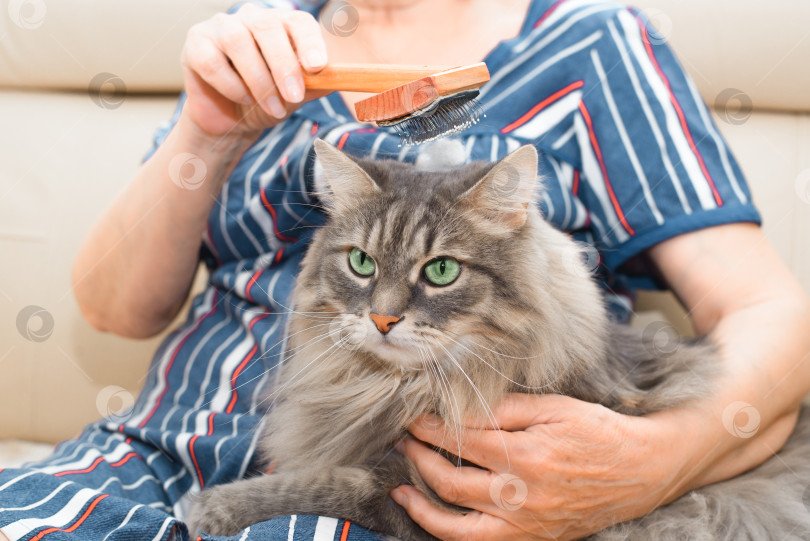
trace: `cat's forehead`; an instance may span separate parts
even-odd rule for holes
[[[417,168],[413,165],[392,160],[360,160],[359,163],[379,187],[381,191],[381,196],[410,200],[415,203],[444,202],[452,202],[477,182],[492,168],[493,164],[482,162],[475,162],[447,171],[424,171]]]

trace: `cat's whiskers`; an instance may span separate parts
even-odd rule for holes
[[[267,354],[278,345],[285,340],[280,340],[265,353],[253,360],[246,368],[263,359],[275,356],[282,356],[282,358],[272,366],[264,370],[252,378],[239,384],[232,389],[236,391],[245,386],[262,377],[268,373],[276,369],[285,362],[288,351],[284,351],[271,355]],[[346,327],[335,329],[335,330],[329,333],[324,333],[308,340],[307,342],[298,347],[299,351],[296,354],[303,350],[303,346],[313,345],[324,340],[334,333],[342,332]],[[308,328],[289,335],[291,337],[311,329]],[[214,389],[207,392],[204,396],[215,394],[218,389]],[[325,324],[320,324],[317,326],[327,326],[332,324],[330,322]],[[255,405],[257,408],[265,401],[263,400]]]
[[[491,425],[493,430],[498,431],[504,450],[508,468],[511,468],[511,465],[507,445],[493,412],[477,386],[467,374],[459,362],[455,358],[450,351],[439,342],[438,345],[444,350],[447,355],[447,357],[456,367],[466,379],[472,388],[479,400]]]
[[[448,377],[440,363],[435,353],[432,349],[428,348],[427,351],[443,381],[450,397],[452,398],[452,402],[447,402],[450,411],[451,421],[450,425],[453,427],[453,431],[456,437],[456,443],[457,449],[461,448],[460,436],[459,431],[461,424],[461,409],[457,397]],[[442,439],[439,444],[439,447],[444,448],[444,439],[448,432],[445,430],[442,435]],[[460,468],[460,462],[455,465]]]
[[[297,372],[286,380],[283,385],[281,385],[267,394],[264,399],[257,404],[257,408],[269,399],[274,399],[277,394],[284,390],[300,375],[313,364],[319,360],[323,362],[332,356],[335,352],[335,350],[340,348],[344,343],[348,341],[347,337],[338,340],[331,346],[311,360]],[[336,330],[329,333],[326,335],[328,336],[340,331]],[[323,358],[325,354],[327,357]]]
[[[506,380],[515,385],[524,389],[531,390],[542,390],[550,387],[560,380],[562,376],[559,376],[553,380],[541,386],[529,386],[520,383],[508,377],[491,364],[488,361],[461,342],[453,339],[449,334],[445,336],[450,340],[466,350],[489,367],[495,372]],[[495,354],[500,355],[505,358],[519,360],[532,359],[539,356],[525,358],[511,357],[489,349],[477,343],[471,342],[475,345]]]

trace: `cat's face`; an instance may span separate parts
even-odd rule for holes
[[[426,173],[396,162],[357,162],[320,140],[316,147],[328,193],[323,198],[330,207],[330,223],[319,231],[307,257],[300,284],[309,292],[306,309],[335,316],[328,327],[339,347],[355,349],[404,368],[420,368],[429,360],[458,358],[458,353],[483,337],[504,342],[512,341],[510,319],[523,317],[533,309],[520,291],[539,255],[526,247],[523,231],[533,210],[537,165],[537,154],[532,146],[522,147],[494,166],[475,163],[450,173]]]

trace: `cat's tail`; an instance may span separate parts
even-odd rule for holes
[[[678,336],[670,326],[653,324],[642,330],[619,324],[610,324],[609,333],[610,337],[606,362],[590,370],[582,380],[584,398],[623,413],[639,415],[676,406],[692,399],[709,395],[720,368],[719,349],[705,338],[683,340]]]

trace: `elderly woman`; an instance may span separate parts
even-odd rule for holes
[[[435,508],[413,487],[399,487],[390,494],[418,524],[441,539],[578,539],[614,523],[643,515],[694,488],[735,476],[763,462],[781,447],[793,429],[801,399],[810,388],[808,299],[763,236],[742,175],[693,86],[667,47],[633,10],[598,0],[362,0],[292,3],[279,0],[245,5],[191,28],[182,55],[186,91],[170,124],[161,128],[142,168],[90,233],[75,262],[76,295],[87,318],[96,328],[130,337],[152,336],[166,327],[182,306],[201,258],[210,272],[207,289],[195,299],[185,323],[169,336],[157,353],[132,417],[120,426],[99,421],[35,468],[0,471],[1,528],[9,537],[46,532],[72,538],[187,539],[183,518],[191,496],[205,487],[239,478],[251,469],[264,383],[272,376],[282,350],[285,304],[313,227],[324,219],[309,198],[314,139],[321,137],[355,155],[415,161],[421,148],[400,146],[394,131],[357,123],[351,111],[360,94],[311,92],[304,88],[302,72],[316,72],[330,62],[462,65],[485,60],[493,77],[481,94],[486,121],[459,135],[468,160],[497,160],[524,142],[537,146],[548,191],[542,211],[554,225],[593,245],[603,255],[597,274],[614,317],[627,321],[632,306],[628,290],[655,284],[671,287],[688,310],[697,333],[710,334],[721,347],[725,368],[717,394],[684,407],[644,417],[626,417],[596,405],[561,396],[513,396],[496,414],[500,426],[509,432],[510,473],[527,484],[527,498],[518,506],[495,506],[481,476],[454,475],[453,465],[423,443],[442,446],[441,427],[416,424],[404,449],[426,481],[446,500],[474,510],[463,517]],[[375,539],[361,527],[321,517],[292,516],[255,524],[250,533],[266,539]],[[759,414],[759,430],[749,438],[737,438],[720,421],[729,403],[751,404]],[[483,449],[481,432],[472,431],[448,451],[471,457],[493,473],[506,472],[504,462]]]

